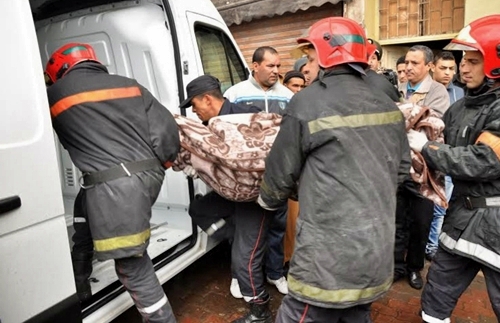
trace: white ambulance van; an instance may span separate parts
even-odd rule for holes
[[[0,323],[37,322],[109,322],[134,304],[117,279],[112,261],[100,262],[94,260],[91,281],[93,297],[81,305],[76,295],[70,253],[71,246],[73,202],[79,189],[80,174],[59,142],[52,129],[43,75],[43,68],[53,50],[68,42],[85,42],[93,46],[99,59],[111,72],[133,78],[149,89],[154,96],[174,114],[191,114],[190,109],[181,111],[177,106],[185,97],[185,85],[200,74],[212,74],[221,80],[222,91],[246,78],[248,73],[244,60],[227,27],[210,0],[137,0],[129,1],[107,0],[0,0],[0,59],[1,69],[0,94]],[[206,253],[216,242],[211,240],[193,224],[187,212],[190,201],[196,193],[204,194],[204,185],[187,179],[182,172],[168,170],[161,193],[153,209],[152,234],[148,251],[153,260],[159,281],[164,283]]]

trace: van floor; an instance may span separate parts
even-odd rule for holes
[[[230,278],[230,247],[228,243],[223,242],[172,279],[163,286],[174,311],[178,323],[228,323],[245,313],[247,307],[243,300],[233,298],[229,292]],[[372,304],[372,318],[374,323],[422,323],[418,315],[420,308],[420,297],[421,291],[412,289],[406,281],[402,280],[395,283],[385,297]],[[493,323],[497,322],[489,301],[483,276],[479,274],[459,301],[452,317],[452,323]],[[131,308],[112,322],[115,323],[141,323],[142,319],[135,308]],[[266,285],[271,295],[271,310],[275,316],[283,297],[274,286]],[[430,263],[426,262],[425,275]]]
[[[149,255],[152,259],[175,246],[187,238],[192,235],[191,219],[180,209],[171,209],[168,211],[160,209],[153,209],[151,221],[151,235],[149,245],[147,249]],[[113,260],[101,261],[93,259],[93,270],[90,279],[93,296],[94,295],[112,283],[118,280],[116,274]],[[73,242],[71,238],[74,232],[72,221],[72,208],[68,214],[67,212],[66,219],[69,240],[72,248]]]

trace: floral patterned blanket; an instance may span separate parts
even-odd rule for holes
[[[410,170],[410,174],[413,180],[420,185],[420,193],[425,197],[431,200],[436,204],[446,208],[448,207],[444,186],[444,174],[433,169],[429,169],[421,153],[411,150],[412,166]],[[444,139],[443,135],[444,123],[438,114],[428,107],[423,107],[413,103],[404,103],[398,105],[404,116],[406,123],[406,131],[413,129],[419,131],[424,132],[429,140],[443,143]]]
[[[261,182],[265,167],[265,160],[277,135],[281,121],[281,115],[269,113],[258,113],[256,114],[239,114],[220,116],[211,118],[207,127],[198,121],[179,115],[174,116],[179,126],[180,132],[181,149],[173,166],[173,171],[181,171],[188,165],[192,166],[197,172],[200,179],[212,188],[220,195],[232,201],[244,202],[257,200]]]

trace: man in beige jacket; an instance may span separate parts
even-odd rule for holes
[[[447,110],[450,104],[449,96],[445,87],[441,84],[433,80],[429,72],[433,61],[433,53],[429,47],[421,45],[415,45],[408,50],[405,58],[407,82],[401,83],[398,88],[406,100],[423,106],[427,106],[433,109],[441,115]]]
[[[433,217],[434,203],[420,195],[418,185],[410,179],[398,187],[397,198],[396,225],[394,281],[406,277],[411,287],[420,290],[424,284],[420,273],[424,266],[425,248]],[[405,57],[407,82],[401,83],[399,88],[405,100],[423,106],[430,107],[442,116],[449,106],[449,95],[444,85],[433,80],[429,73],[433,59],[433,53],[427,46],[417,45],[410,48]]]

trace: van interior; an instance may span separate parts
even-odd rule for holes
[[[134,78],[143,85],[173,114],[181,114],[196,117],[189,109],[178,109],[179,102],[183,100],[185,84],[201,74],[210,74],[217,77],[221,82],[223,92],[229,87],[247,78],[248,72],[243,59],[222,19],[214,19],[218,14],[212,4],[201,1],[136,0],[132,1],[88,0],[30,0],[43,66],[54,50],[68,42],[85,42],[93,46],[99,59],[108,69],[110,73]],[[161,193],[153,209],[151,224],[151,236],[148,250],[157,271],[164,266],[172,266],[167,276],[159,277],[162,283],[198,258],[218,242],[208,239],[192,222],[188,214],[189,203],[195,194],[204,194],[207,188],[201,181],[188,179],[182,172],[175,172],[169,169],[166,174]],[[100,262],[94,259],[91,280],[93,297],[83,305],[83,317],[88,316],[124,291],[116,276],[113,261]],[[73,164],[66,150],[61,146],[56,137],[59,167],[69,242],[73,233],[73,205],[81,184],[81,173]],[[172,265],[175,259],[187,259]]]

